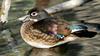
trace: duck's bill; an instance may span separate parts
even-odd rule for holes
[[[23,16],[17,19],[20,21],[24,21],[29,15],[26,15],[24,16]]]
[[[30,20],[35,22],[39,21],[36,19],[32,19],[31,20],[30,15],[27,15],[23,16],[17,19],[20,21],[24,22]]]

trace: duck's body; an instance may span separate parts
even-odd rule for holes
[[[56,36],[52,35],[49,35],[40,31],[40,30],[34,28],[33,24],[36,22],[33,21],[28,21],[24,23],[23,23],[21,27],[21,35],[24,41],[30,45],[38,48],[48,48],[52,47],[65,43],[73,40],[76,39],[76,38],[70,35],[70,37],[66,36],[68,37],[66,37],[62,40],[60,40],[54,37]]]

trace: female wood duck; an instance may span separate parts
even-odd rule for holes
[[[59,25],[58,28],[57,32],[60,34],[63,34],[64,35],[63,40],[59,40],[59,38],[55,38],[57,37],[54,35],[50,35],[45,32],[46,30],[44,26],[46,25],[43,25],[48,23],[44,23],[43,20],[46,19],[50,18],[52,17],[48,14],[52,13],[51,14],[62,10],[69,9],[73,8],[82,4],[83,3],[85,2],[82,0],[76,1],[78,0],[70,0],[70,1],[63,3],[59,5],[59,4],[53,7],[44,9],[44,10],[33,9],[29,11],[28,15],[25,16],[19,19],[22,20],[23,20],[23,18],[24,18],[24,21],[23,21],[24,23],[22,25],[20,30],[21,34],[22,37],[25,42],[34,47],[41,48],[49,48],[62,44],[66,43],[70,41],[72,41],[78,38],[77,37],[77,36],[73,34],[71,34],[71,32],[72,30],[68,28],[66,28],[66,23],[65,22],[61,22],[63,23]],[[62,35],[57,35],[57,36],[61,36],[62,38]],[[74,4],[71,2],[76,2]],[[72,5],[72,7],[68,6],[71,5]],[[63,4],[63,9],[62,7]],[[80,3],[77,3],[78,2]],[[67,5],[64,5],[65,4]]]
[[[39,13],[36,15],[36,14],[33,14],[31,13],[30,15],[32,16],[28,16],[28,18],[25,19],[24,23],[22,24],[21,29],[20,29],[21,35],[24,41],[30,45],[38,48],[50,48],[50,47],[53,47],[71,41],[75,40],[77,37],[74,36],[75,36],[70,34],[72,32],[69,29],[67,30],[64,27],[66,27],[66,26],[63,26],[64,24],[62,23],[62,25],[61,26],[59,26],[59,28],[61,27],[62,29],[60,29],[60,31],[59,30],[56,30],[59,31],[59,33],[60,33],[64,35],[64,37],[63,40],[59,40],[59,38],[57,38],[55,35],[50,35],[46,33],[46,28],[44,27],[48,22],[50,22],[50,20],[54,20],[54,19],[52,19],[52,17],[48,16],[49,17],[41,20],[41,18],[44,18],[42,16],[39,18],[39,15],[42,15]],[[46,12],[42,10],[43,13],[46,13]],[[34,21],[34,19],[37,19],[37,21]],[[39,20],[37,18],[39,18]],[[61,32],[61,30],[63,31]],[[60,34],[59,36],[61,36]],[[34,12],[37,13],[37,12]],[[49,20],[49,19],[51,19]],[[44,14],[45,15],[45,14]],[[50,17],[50,18],[49,18]],[[49,19],[48,19],[49,18]],[[64,33],[64,34],[63,33]],[[58,35],[57,35],[58,36]]]
[[[50,48],[61,44],[63,44],[70,41],[72,41],[78,38],[78,37],[84,37],[84,35],[80,36],[81,34],[88,33],[88,34],[85,34],[85,35],[88,35],[89,33],[87,29],[88,29],[87,26],[84,25],[67,25],[66,22],[61,22],[61,21],[58,21],[58,30],[57,31],[58,34],[55,35],[55,34],[53,34],[50,32],[47,33],[46,30],[48,30],[46,29],[48,27],[48,24],[50,24],[50,21],[52,21],[52,20],[57,20],[58,19],[52,18],[53,17],[47,16],[47,14],[46,15],[47,18],[43,19],[43,16],[40,16],[40,18],[39,18],[39,15],[42,15],[36,12],[35,12],[32,14],[32,13],[30,13],[30,16],[28,16],[28,18],[25,19],[24,23],[22,24],[21,29],[20,29],[21,35],[24,41],[30,45],[38,48]],[[44,10],[41,10],[44,13],[44,16],[46,12]],[[34,19],[38,19],[35,21]],[[59,22],[61,22],[60,25]],[[60,40],[60,39],[63,39],[63,40]],[[36,15],[35,13],[37,13]],[[66,26],[68,27],[66,28]],[[50,33],[49,35],[48,33]],[[51,36],[50,34],[52,34]],[[94,34],[94,33],[91,33]],[[94,36],[94,35],[91,35]],[[86,36],[85,37],[86,37]]]

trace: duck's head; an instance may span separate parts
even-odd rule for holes
[[[18,19],[19,20],[24,22],[27,21],[32,20],[36,22],[43,19],[50,17],[50,16],[46,11],[41,9],[41,10],[37,8],[33,8],[29,10],[27,14],[27,15],[24,16]]]

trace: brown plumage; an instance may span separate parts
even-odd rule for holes
[[[27,38],[27,40],[35,42],[42,42],[48,45],[49,44],[53,44],[57,42],[58,40],[54,38],[56,37],[48,35],[44,33],[43,33],[37,29],[34,29],[34,26],[31,26],[35,23],[32,21],[28,21],[30,22],[26,22],[22,25],[21,29],[21,33],[22,37],[25,37],[22,39]]]
[[[38,22],[31,21],[27,21],[22,24],[20,32],[21,32],[21,35],[25,42],[31,45],[32,46],[41,48],[45,48],[45,47],[41,47],[43,45],[49,46],[47,47],[46,48],[54,47],[52,46],[60,45],[57,43],[61,43],[60,44],[62,43],[62,44],[68,42],[72,39],[70,39],[71,36],[71,38],[76,36],[72,36],[70,33],[70,31],[68,28],[66,34],[65,33],[65,32],[62,31],[67,30],[65,28],[64,30],[64,26],[61,30],[60,28],[60,31],[63,30],[61,31],[63,32],[58,32],[65,35],[66,37],[65,36],[63,40],[58,39],[53,35],[49,35],[44,32],[42,32],[40,28],[43,28],[42,30],[45,28],[43,26],[41,27],[41,24],[38,24],[39,20]],[[41,45],[41,46],[35,46],[37,45]],[[58,26],[61,27],[61,25]],[[73,39],[75,39],[74,37]],[[45,24],[46,24],[46,23],[45,22]],[[63,24],[62,23],[62,25],[63,25]]]

